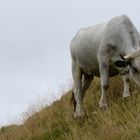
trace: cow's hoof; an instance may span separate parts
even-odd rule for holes
[[[130,97],[130,94],[127,94],[123,95],[123,98],[127,98]]]
[[[74,118],[83,118],[81,117],[85,116],[85,112],[84,109],[79,109],[81,110],[76,110],[74,113]]]
[[[100,105],[99,107],[101,111],[106,111],[108,109],[108,105],[106,104],[104,105]]]

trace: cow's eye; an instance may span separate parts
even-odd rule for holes
[[[138,72],[137,68],[133,67],[134,73],[137,74]]]

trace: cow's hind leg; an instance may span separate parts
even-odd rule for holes
[[[73,95],[74,93],[75,104],[76,106],[75,107],[74,118],[83,116],[85,114],[83,105],[82,100],[82,71],[78,64],[77,64],[75,60],[73,60],[72,63],[72,74],[74,82]]]
[[[123,77],[124,85],[123,97],[125,98],[130,96],[129,86],[130,80],[128,75],[124,75]]]
[[[93,76],[89,75],[91,76],[83,74],[82,79],[82,85],[81,98],[82,102],[83,101],[85,94],[85,93],[90,85],[92,80],[93,80]],[[75,98],[74,97],[74,93],[73,91],[72,95],[73,93],[71,101],[73,102],[74,106],[74,111],[76,111],[76,103],[77,105]]]
[[[90,85],[92,80],[93,80],[93,76],[92,75],[88,75],[84,74],[82,78],[82,101],[85,95],[85,93]]]

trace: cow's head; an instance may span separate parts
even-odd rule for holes
[[[121,55],[122,60],[116,61],[115,64],[116,66],[121,67],[128,67],[131,78],[135,81],[135,83],[139,85],[140,87],[140,49],[139,51],[129,54],[123,57]]]

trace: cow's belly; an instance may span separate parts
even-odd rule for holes
[[[81,68],[85,74],[92,75],[98,77],[100,77],[99,65],[97,59],[95,60],[97,61],[92,61],[95,63],[91,63],[91,61],[89,61],[89,64],[86,59],[86,63],[79,63],[79,64]],[[120,72],[115,66],[114,64],[110,64],[109,67],[109,76],[112,77],[118,75]]]

